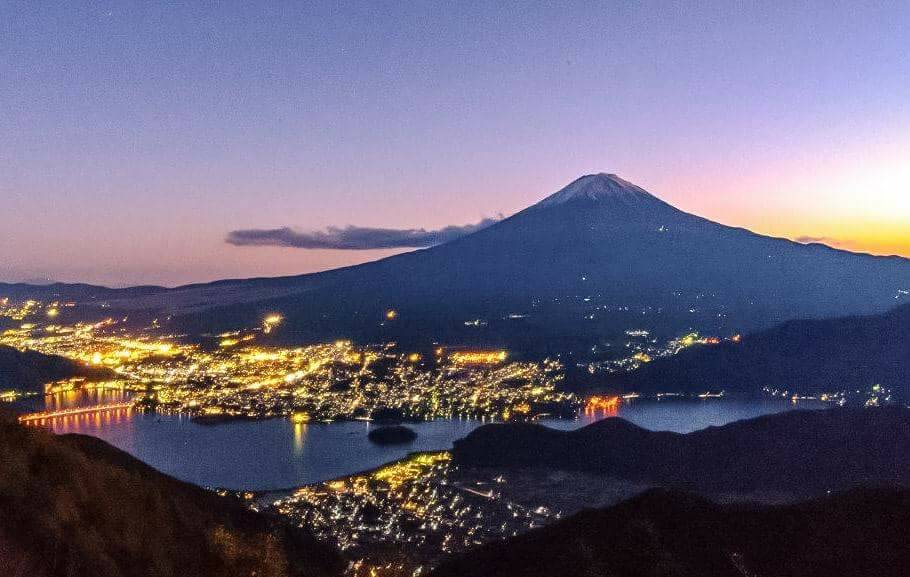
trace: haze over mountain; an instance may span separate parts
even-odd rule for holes
[[[589,349],[600,340],[632,327],[647,328],[664,337],[692,328],[724,334],[766,328],[790,319],[882,312],[898,303],[897,297],[910,287],[910,260],[897,257],[877,257],[758,235],[683,212],[611,173],[583,176],[543,201],[482,230],[447,243],[358,266],[295,277],[222,281],[167,290],[143,288],[119,298],[108,293],[103,296],[114,309],[146,309],[174,315],[172,322],[178,330],[195,333],[257,325],[265,313],[280,312],[286,320],[273,337],[289,342],[345,338],[400,341],[504,344],[514,348],[552,352]],[[393,323],[384,318],[388,308],[400,313]]]

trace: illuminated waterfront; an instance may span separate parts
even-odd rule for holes
[[[50,420],[45,424],[57,433],[79,433],[97,436],[126,451],[164,472],[200,485],[258,490],[298,486],[352,474],[401,458],[411,452],[449,449],[454,440],[463,437],[484,422],[477,420],[445,419],[408,425],[419,434],[413,443],[395,446],[377,446],[367,440],[367,434],[374,425],[361,421],[297,424],[283,418],[254,421],[236,421],[211,425],[198,424],[185,416],[152,414],[133,411],[128,416],[115,413],[76,416]],[[807,403],[796,405],[788,401],[773,399],[759,400],[712,399],[706,400],[636,401],[622,404],[616,414],[645,428],[682,432],[799,407],[815,408],[821,404]],[[542,421],[549,427],[576,428],[606,416],[604,412],[582,413],[577,420],[555,419]],[[114,402],[121,397],[119,392],[108,391],[86,399]]]
[[[212,420],[288,417],[300,422],[387,418],[430,420],[442,418],[531,418],[544,415],[572,415],[582,402],[572,394],[560,390],[564,367],[558,360],[511,360],[506,350],[469,350],[436,346],[424,352],[402,350],[393,343],[358,345],[346,340],[291,347],[258,344],[257,340],[275,331],[282,321],[280,314],[265,315],[260,326],[185,342],[173,335],[162,334],[156,323],[139,329],[109,318],[95,323],[58,324],[58,303],[47,303],[42,310],[35,300],[0,308],[0,315],[24,323],[0,333],[0,345],[64,357],[106,375],[100,383],[78,378],[44,384],[45,392],[61,392],[84,387],[135,391],[140,405],[160,412],[190,414]]]
[[[620,417],[647,429],[682,433],[795,408],[819,408],[827,403],[798,397],[789,391],[767,391],[771,398],[741,399],[713,392],[684,396],[670,392],[643,399],[634,393],[577,396],[564,390],[565,368],[560,360],[514,360],[506,350],[434,346],[418,351],[403,350],[393,343],[359,345],[345,340],[294,347],[272,345],[267,336],[280,328],[283,318],[277,313],[264,316],[260,326],[190,341],[162,333],[156,324],[138,329],[120,321],[60,324],[58,305],[29,302],[2,311],[19,326],[0,332],[0,344],[57,355],[101,371],[93,378],[77,377],[46,383],[41,390],[15,391],[11,398],[26,412],[22,422],[61,434],[76,433],[97,436],[167,474],[206,487],[239,491],[253,508],[267,508],[308,529],[341,550],[351,564],[347,574],[352,577],[419,575],[445,555],[546,524],[583,507],[612,504],[646,488],[629,482],[582,479],[575,472],[541,476],[534,470],[502,472],[460,467],[449,458],[451,444],[485,423],[515,420],[534,421],[557,429],[574,429],[605,418]],[[585,366],[588,373],[621,373],[692,347],[718,345],[722,339],[690,333],[660,344],[644,330],[627,330],[622,353],[613,361]],[[403,421],[417,434],[415,440],[392,446],[373,444],[367,436],[379,423]],[[398,313],[391,309],[385,316],[392,321]],[[738,345],[738,334],[728,339]]]
[[[298,486],[355,473],[402,457],[411,452],[443,450],[481,424],[495,420],[536,418],[554,428],[576,428],[602,418],[617,415],[648,429],[683,432],[796,407],[784,398],[758,400],[714,399],[690,400],[668,397],[660,402],[602,397],[583,399],[562,391],[563,367],[557,360],[523,361],[510,359],[508,351],[435,347],[419,352],[402,350],[392,344],[358,345],[345,341],[290,348],[257,343],[281,327],[281,314],[264,315],[260,326],[211,337],[209,344],[189,343],[161,332],[155,322],[140,330],[111,319],[91,323],[65,321],[69,303],[5,302],[0,314],[17,325],[0,333],[0,344],[58,355],[86,365],[110,370],[108,380],[93,382],[72,379],[47,385],[48,393],[19,400],[25,411],[60,411],[75,407],[140,401],[135,411],[92,411],[36,422],[58,433],[85,433],[105,439],[162,471],[196,484],[243,489],[266,489]],[[608,366],[588,367],[592,372],[624,370],[692,346],[711,346],[720,340],[688,334],[658,346],[645,330],[629,330],[624,348],[628,357]],[[366,439],[372,424],[365,421],[392,412],[391,416],[427,421],[408,424],[419,434],[414,442],[392,447],[375,446]]]
[[[402,460],[368,471],[305,486],[293,491],[276,491],[258,495],[243,493],[252,507],[273,511],[312,531],[320,538],[338,547],[350,562],[349,577],[394,577],[423,575],[443,557],[545,525],[586,508],[610,506],[649,489],[649,484],[567,470],[553,472],[532,467],[500,469],[458,464],[449,452],[415,453]],[[787,410],[796,405],[785,402],[739,402],[728,399],[649,401],[622,401],[617,397],[593,398],[577,420],[551,420],[546,425],[568,428],[619,415],[646,428],[682,432],[776,411]],[[822,403],[807,403],[801,408],[820,407]]]

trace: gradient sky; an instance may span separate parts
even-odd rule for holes
[[[780,1],[743,8],[726,1],[695,3],[651,2],[549,5],[532,3],[314,2],[229,4],[109,2],[9,2],[0,2],[0,280],[48,278],[119,285],[141,283],[175,284],[217,278],[306,272],[375,258],[391,251],[349,251],[229,245],[224,238],[232,229],[292,227],[304,231],[347,225],[411,228],[466,224],[524,208],[586,172],[614,172],[681,208],[721,222],[779,236],[818,238],[853,250],[910,255],[910,3],[811,3],[797,8]]]

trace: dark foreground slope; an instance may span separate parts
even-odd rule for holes
[[[471,466],[512,467],[535,467],[593,472],[621,479],[665,486],[683,486],[701,491],[746,493],[771,492],[800,496],[816,495],[860,485],[896,484],[910,487],[910,409],[888,407],[872,409],[835,409],[820,411],[794,411],[742,421],[685,434],[647,431],[619,418],[606,419],[570,433],[528,424],[487,425],[476,430],[462,440],[455,442],[454,455],[459,464]]]
[[[685,493],[654,490],[610,509],[585,511],[554,525],[504,541],[486,545],[443,563],[432,575],[436,577],[549,577],[553,576],[680,577],[888,577],[906,576],[910,563],[910,547],[906,539],[910,521],[910,490],[860,490],[799,504],[776,507],[720,506]]]
[[[309,535],[247,510],[243,505],[166,476],[97,439],[80,436],[58,437],[6,421],[0,423],[0,575],[89,577],[220,576],[324,576],[340,574],[340,561],[335,552],[320,544]]]
[[[42,389],[43,384],[72,377],[83,377],[89,380],[101,380],[113,378],[116,374],[105,368],[88,367],[80,363],[61,357],[53,355],[47,355],[33,351],[20,351],[12,347],[0,346],[0,389],[16,389],[25,391]]]
[[[726,342],[720,345],[686,350],[675,356],[656,360],[633,372],[610,377],[610,384],[632,390],[648,392],[725,390],[758,394],[764,386],[803,393],[814,393],[848,390],[866,391],[875,384],[886,386],[904,399],[910,398],[910,305],[904,305],[882,315],[815,320],[792,321],[772,329],[744,337],[740,343]]]

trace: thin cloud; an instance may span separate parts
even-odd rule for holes
[[[825,237],[801,236],[794,239],[798,242],[806,244],[811,243],[825,243],[830,244],[837,241],[833,239]]]
[[[838,248],[847,250],[856,248],[857,244],[855,241],[848,239],[843,239],[821,236],[800,236],[793,239],[797,242],[805,244],[810,244],[819,243]]]
[[[236,246],[272,246],[314,249],[361,250],[400,248],[422,248],[441,244],[480,230],[498,222],[499,218],[486,218],[477,223],[460,226],[453,225],[434,230],[419,229],[393,229],[351,226],[343,227],[329,227],[323,231],[301,232],[288,227],[272,229],[246,229],[230,231],[225,239],[227,243]]]

